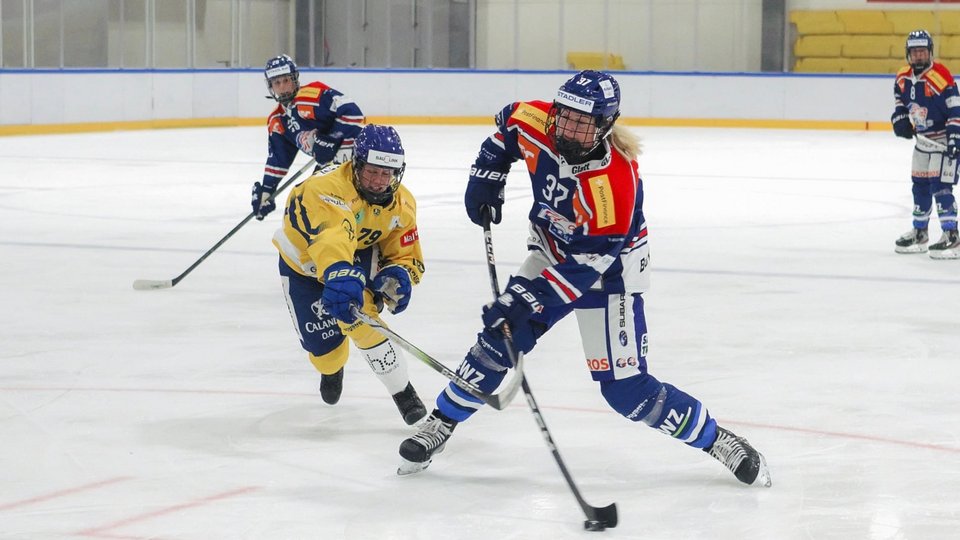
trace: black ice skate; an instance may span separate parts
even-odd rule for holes
[[[408,383],[404,390],[392,396],[395,403],[402,417],[407,425],[413,425],[425,417],[427,413],[424,405],[417,394],[412,384]]]
[[[960,258],[960,233],[956,230],[948,230],[943,232],[942,236],[938,242],[929,246],[929,256],[934,259],[956,259]]]
[[[397,471],[397,475],[407,475],[419,472],[425,469],[430,465],[434,454],[442,452],[447,441],[458,423],[448,418],[439,411],[435,409],[427,420],[422,423],[419,430],[414,436],[403,441],[400,446],[399,451],[402,461]]]
[[[342,367],[339,371],[331,375],[327,375],[321,374],[320,391],[321,396],[325,403],[332,405],[339,401],[342,391],[342,384],[344,371]]]
[[[744,484],[768,487],[772,485],[770,474],[764,457],[750,445],[746,439],[738,436],[731,432],[718,426],[718,437],[711,447],[703,450],[722,463]]]
[[[914,228],[909,231],[896,240],[896,245],[895,252],[904,254],[921,253],[927,252],[927,245],[929,238],[927,229],[920,229]]]

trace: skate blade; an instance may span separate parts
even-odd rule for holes
[[[932,250],[928,253],[931,259],[940,260],[949,260],[956,259],[960,258],[960,249],[947,249],[945,250]]]
[[[772,479],[764,456],[760,453],[760,465],[756,479],[752,485],[760,487],[766,487],[768,488],[772,486]]]
[[[397,476],[404,476],[418,473],[428,468],[432,461],[431,459],[424,462],[412,462],[401,457],[401,463],[397,470]]]
[[[912,246],[898,247],[894,248],[896,253],[905,254],[909,254],[924,253],[928,250],[926,245],[910,245]]]

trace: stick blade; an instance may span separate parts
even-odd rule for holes
[[[134,290],[149,290],[170,288],[173,287],[173,280],[149,280],[139,279],[134,281],[133,286]]]
[[[614,528],[618,523],[618,515],[616,503],[612,503],[606,507],[596,508],[592,508],[589,516],[588,522],[594,522],[599,524],[604,528]],[[603,530],[602,528],[597,530]]]

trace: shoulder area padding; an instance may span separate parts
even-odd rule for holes
[[[938,62],[934,62],[932,66],[924,75],[925,78],[937,92],[941,92],[948,87],[954,84],[954,79],[948,68],[944,65]]]
[[[513,112],[507,122],[508,126],[518,124],[523,124],[541,133],[545,133],[548,114],[549,110],[552,105],[550,102],[538,101],[531,101],[529,102],[518,102],[514,104]]]

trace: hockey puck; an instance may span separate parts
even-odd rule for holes
[[[600,521],[586,520],[584,523],[584,528],[588,531],[594,531],[601,532],[606,530],[606,527],[604,523]]]

